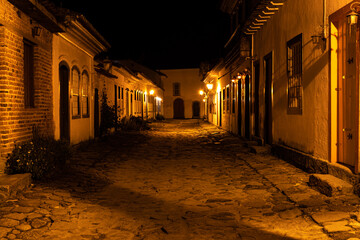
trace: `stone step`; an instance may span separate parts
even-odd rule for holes
[[[258,146],[260,144],[256,141],[245,141],[244,144],[246,147]]]
[[[250,146],[250,150],[251,148],[250,152],[257,154],[270,154],[271,152],[271,147],[269,146]]]
[[[16,193],[25,189],[30,186],[31,182],[31,175],[30,173],[27,173],[23,174],[16,174],[12,175],[0,174],[0,200],[9,198],[11,196],[16,195]]]
[[[309,185],[315,188],[321,193],[325,195],[330,197],[333,196],[344,195],[348,195],[353,194],[353,186],[349,183],[344,181],[329,174],[311,174],[309,178]]]

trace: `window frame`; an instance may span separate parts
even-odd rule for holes
[[[81,109],[82,117],[85,118],[89,118],[90,116],[89,98],[89,95],[90,79],[89,75],[85,69],[82,73],[81,78]],[[84,76],[87,76],[87,93],[85,96],[84,91]],[[85,99],[86,101],[86,108],[83,106],[84,102]],[[86,111],[88,112],[84,113],[84,109],[88,110]]]
[[[81,112],[80,95],[81,77],[79,69],[77,67],[73,67],[71,71],[71,99],[72,97],[71,105],[71,109],[72,119],[76,119],[81,118]],[[74,88],[74,71],[77,71],[78,75],[78,86],[77,93],[75,93]],[[74,106],[75,102],[77,104],[78,112],[75,116],[74,112]],[[74,99],[76,98],[77,100]]]
[[[34,65],[34,48],[35,44],[30,41],[26,39],[23,39],[23,48],[24,54],[23,58],[24,84],[24,107],[29,109],[31,108],[35,108],[35,89],[34,84],[35,86]],[[25,50],[28,49],[29,51]]]
[[[173,96],[181,96],[181,92],[180,87],[181,89],[181,84],[178,82],[174,82],[173,85]]]
[[[287,42],[286,50],[287,68],[287,94],[288,98],[287,109],[287,114],[302,115],[303,105],[303,89],[302,85],[303,65],[302,60],[303,62],[303,50],[302,35],[301,33]]]

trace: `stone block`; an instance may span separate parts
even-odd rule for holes
[[[327,196],[331,197],[332,196],[345,195],[352,194],[353,192],[353,186],[350,184],[344,181],[329,174],[311,174],[309,178],[309,185],[314,187],[320,192]]]
[[[6,198],[16,194],[16,193],[25,189],[31,184],[31,175],[30,173],[26,173],[24,174],[19,174],[9,175],[1,174],[0,177],[0,193]]]
[[[350,214],[346,212],[334,211],[330,211],[332,212],[319,212],[312,215],[312,217],[317,223],[322,224],[328,222],[334,222],[350,218]]]

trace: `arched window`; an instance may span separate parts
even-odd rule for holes
[[[72,84],[71,88],[72,98],[72,117],[75,118],[80,117],[80,100],[79,96],[80,86],[80,74],[77,68],[73,68],[72,71]]]
[[[82,74],[82,116],[85,117],[89,117],[89,85],[90,87],[89,81],[89,77],[86,71],[85,70]]]

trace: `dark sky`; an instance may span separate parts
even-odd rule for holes
[[[200,62],[206,60],[219,57],[228,36],[228,31],[227,16],[219,10],[219,0],[116,0],[103,0],[99,1],[79,0],[53,0],[58,6],[62,1],[62,6],[73,10],[83,14],[106,39],[112,46],[109,54],[111,59],[132,59],[150,67],[158,69],[169,68],[198,67]]]

